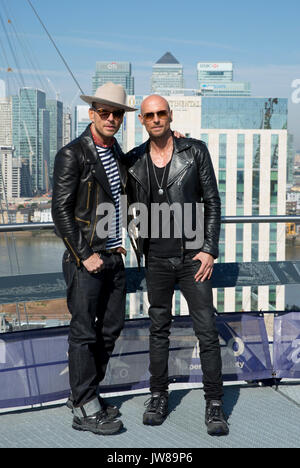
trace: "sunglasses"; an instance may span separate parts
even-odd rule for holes
[[[119,120],[124,116],[125,112],[124,110],[118,110],[112,111],[112,112],[101,108],[97,109],[93,107],[92,108],[99,116],[102,120],[107,120],[112,113],[114,119]]]
[[[150,121],[154,120],[155,116],[156,116],[160,119],[165,120],[169,118],[169,112],[166,110],[160,110],[162,111],[154,112],[149,112],[142,115],[144,116],[142,116],[145,121]]]

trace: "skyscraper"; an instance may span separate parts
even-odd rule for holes
[[[15,148],[16,157],[20,158],[23,164],[29,171],[31,188],[34,193],[45,190],[45,163],[49,164],[49,140],[50,123],[49,112],[46,108],[46,95],[43,91],[32,88],[21,88],[18,95],[12,96],[12,101],[13,111],[12,115],[13,137],[13,144]],[[21,181],[22,187],[28,187],[28,180],[24,186]],[[28,195],[22,192],[22,196],[28,196]]]
[[[72,139],[72,116],[69,110],[67,109],[63,116],[63,146],[67,145]]]
[[[21,181],[20,183],[21,171],[21,163],[19,159],[14,157],[14,148],[11,146],[4,146],[0,145],[0,200],[3,200],[15,198],[20,198]]]
[[[4,80],[0,80],[0,98],[5,98],[6,96],[6,87],[5,82]]]
[[[131,63],[127,62],[109,62],[96,62],[96,69],[95,74],[92,79],[92,83],[93,95],[97,88],[108,82],[112,82],[116,84],[121,84],[126,91],[127,95],[134,95],[134,78],[132,75],[132,70]]]
[[[80,105],[75,107],[74,120],[74,130],[75,138],[79,137],[85,130],[88,125],[90,124],[89,113],[89,106],[87,105]]]
[[[151,85],[151,92],[165,95],[176,94],[179,90],[183,90],[184,86],[183,67],[173,55],[170,52],[166,52],[153,66]]]
[[[236,97],[241,96],[251,96],[251,86],[249,82],[237,82],[233,81],[233,62],[199,62],[197,65],[197,72],[198,88],[204,96]]]
[[[50,165],[48,169],[50,177],[52,177],[53,170],[55,157],[58,151],[62,148],[63,144],[63,103],[55,99],[51,99],[46,101],[46,107],[49,112],[50,120],[50,144],[49,149],[50,155],[49,163]]]
[[[0,98],[0,146],[12,145],[12,98]]]

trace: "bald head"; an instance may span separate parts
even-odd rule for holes
[[[170,136],[171,132],[170,125],[172,121],[172,113],[168,101],[164,98],[158,95],[151,95],[144,99],[141,105],[141,113],[139,117],[141,124],[144,125],[151,139],[164,138]]]
[[[157,95],[151,95],[146,98],[143,101],[141,105],[141,111],[142,115],[148,112],[156,112],[158,108],[158,110],[168,110],[168,112],[170,112],[170,108],[169,104],[167,100],[161,96]]]

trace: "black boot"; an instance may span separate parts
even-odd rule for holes
[[[111,435],[119,433],[123,427],[123,423],[119,420],[108,417],[107,412],[101,408],[98,398],[95,399],[81,407],[74,407],[73,410],[74,417],[72,427],[77,430],[84,431],[88,431],[98,435]]]
[[[167,417],[168,413],[168,392],[154,392],[151,397],[145,404],[147,408],[143,416],[143,424],[148,425],[161,425]]]
[[[229,434],[229,429],[227,421],[223,409],[222,401],[218,400],[212,400],[207,402],[206,411],[205,422],[207,426],[207,431],[209,435],[214,436],[220,436]]]

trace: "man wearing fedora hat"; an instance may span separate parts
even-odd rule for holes
[[[55,160],[53,184],[52,215],[58,235],[62,238],[67,249],[63,257],[63,271],[67,286],[67,301],[69,310],[72,316],[69,335],[69,369],[73,411],[73,428],[102,435],[118,433],[124,425],[117,417],[119,413],[118,408],[107,404],[97,393],[98,384],[104,379],[107,366],[116,342],[124,325],[126,288],[125,271],[122,256],[126,251],[122,245],[120,197],[125,191],[127,172],[122,160],[123,153],[114,137],[123,122],[124,113],[137,110],[126,105],[126,94],[122,86],[111,83],[107,83],[96,90],[95,96],[82,95],[81,98],[90,105],[89,114],[91,123],[80,137],[74,140],[58,152]],[[102,215],[96,209],[102,204],[112,204],[115,208],[108,235],[99,237],[96,227]]]

